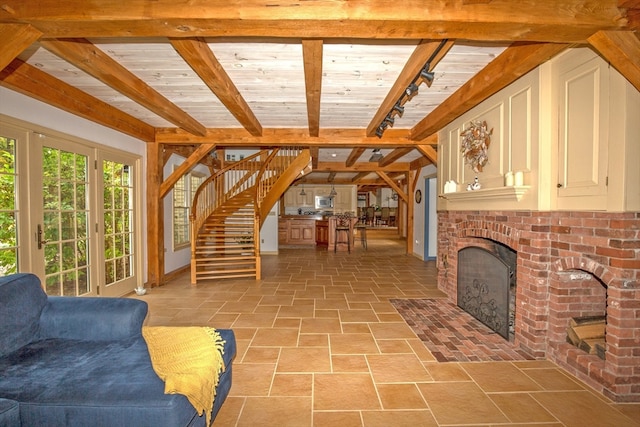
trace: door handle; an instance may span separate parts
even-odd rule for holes
[[[43,237],[43,232],[42,227],[39,223],[37,226],[37,243],[38,249],[42,249],[42,246],[47,243],[48,243],[48,240],[44,240]]]

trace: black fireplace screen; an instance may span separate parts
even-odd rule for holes
[[[512,273],[510,267],[502,260],[487,250],[477,247],[462,248],[458,253],[457,302],[460,307],[509,341],[509,296]]]

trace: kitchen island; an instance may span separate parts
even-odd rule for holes
[[[316,215],[284,215],[279,218],[278,233],[279,245],[303,245],[305,246],[316,245],[316,221],[322,220],[322,216]]]

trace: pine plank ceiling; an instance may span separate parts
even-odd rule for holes
[[[306,182],[356,183],[362,186],[389,185],[385,178],[406,178],[409,171],[437,161],[436,132],[446,124],[541,63],[573,45],[590,45],[640,90],[640,0],[605,0],[509,1],[505,0],[295,1],[100,0],[86,1],[4,0],[0,2],[0,85],[43,101],[145,141],[160,143],[166,149],[187,156],[202,143],[214,144],[217,150],[296,145],[312,147],[313,173],[305,177]],[[421,79],[418,94],[406,101],[403,93],[428,62],[434,75],[430,85]],[[379,125],[400,99],[405,110],[380,137],[375,135]],[[371,162],[372,149],[379,149],[383,159]]]

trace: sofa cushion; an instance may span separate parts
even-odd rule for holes
[[[18,427],[21,425],[19,407],[19,403],[15,401],[11,400],[5,399],[0,398],[0,426],[7,427]]]
[[[126,340],[105,342],[59,339],[50,339],[34,342],[0,359],[0,396],[19,401],[23,425],[72,426],[98,425],[105,426],[133,425],[138,426],[187,426],[204,425],[204,416],[195,418],[195,410],[185,396],[176,394],[164,395],[164,383],[153,370],[146,344],[140,335]],[[221,337],[226,341],[223,359],[228,370],[220,382],[214,412],[214,417],[231,386],[231,364],[236,352],[235,338],[232,330],[220,330]]]
[[[41,287],[39,279],[33,274],[20,273],[0,278],[0,301],[9,303],[0,304],[0,356],[8,354],[33,341],[37,336],[40,315],[47,301],[47,296]]]
[[[164,395],[164,384],[153,370],[145,343],[141,335],[133,339],[110,342],[98,342],[52,339],[31,343],[0,360],[0,396],[19,401],[23,425],[71,425],[75,426],[90,425],[113,426],[125,425],[146,426],[188,426],[193,419],[195,411],[184,395]]]

